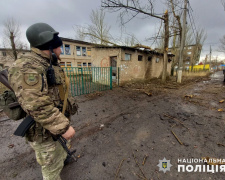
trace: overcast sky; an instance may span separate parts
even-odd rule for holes
[[[26,29],[31,25],[38,22],[45,22],[52,26],[55,30],[60,32],[60,36],[74,39],[77,37],[73,27],[76,27],[76,25],[83,26],[90,24],[90,14],[93,8],[94,10],[101,7],[101,0],[0,0],[0,5],[1,9],[0,14],[0,44],[2,47],[2,40],[3,22],[8,18],[12,17],[21,23],[21,31],[22,33],[21,40],[27,43],[25,35]],[[219,40],[225,33],[225,13],[224,8],[220,2],[224,0],[189,0],[192,10],[189,11],[190,13],[187,18],[190,25],[190,18],[193,14],[195,25],[193,28],[198,27],[203,28],[207,33],[207,38],[202,50],[201,59],[205,58],[206,54],[209,54],[210,44],[212,47],[212,57],[216,58],[217,55],[219,59],[225,59],[225,54],[217,51],[220,43]],[[143,19],[140,15],[125,25],[122,34],[134,34],[142,44],[154,47],[151,41],[146,41],[146,38],[154,37],[160,26],[160,20],[153,18],[147,18]],[[113,36],[117,38],[121,38],[121,28],[119,19],[116,13],[111,13],[107,11],[105,21],[111,27],[110,31]],[[162,14],[166,8],[164,4],[164,0],[155,0],[155,13]],[[183,7],[183,4],[179,5]]]

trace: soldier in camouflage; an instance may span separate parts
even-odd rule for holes
[[[61,111],[63,106],[63,94],[65,94],[66,85],[65,80],[65,75],[62,69],[55,62],[53,66],[55,73],[55,85],[49,85],[47,81],[46,73],[51,61],[53,61],[52,53],[54,53],[58,59],[61,52],[62,41],[58,36],[59,33],[55,31],[52,27],[44,23],[36,23],[28,28],[26,33],[27,38],[31,45],[31,53],[23,56],[14,63],[9,69],[9,81],[23,110],[34,119],[36,123],[32,126],[26,134],[26,137],[32,147],[35,151],[37,162],[41,165],[43,178],[45,180],[60,180],[60,173],[64,165],[64,161],[67,156],[67,154],[60,144],[52,139],[52,135],[61,135],[68,140],[72,138],[75,134],[75,130],[70,124],[69,116],[75,113],[73,106],[73,102],[71,98],[68,98],[65,116]]]

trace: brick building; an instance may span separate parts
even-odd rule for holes
[[[62,52],[60,56],[61,58],[60,66],[63,67],[90,67],[92,66],[91,59],[91,50],[92,44],[87,42],[70,39],[61,37],[63,44],[61,48]]]
[[[92,62],[93,66],[98,67],[108,67],[112,66],[113,70],[113,80],[117,82],[118,78],[120,82],[130,81],[136,79],[150,79],[155,77],[157,78],[161,75],[163,67],[163,54],[149,49],[140,48],[136,48],[121,46],[97,46],[92,48]],[[170,54],[168,59],[167,72],[170,73],[171,69],[171,62],[170,64],[171,59],[174,55]]]

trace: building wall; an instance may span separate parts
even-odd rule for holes
[[[121,82],[128,81],[136,79],[150,79],[155,77],[158,78],[161,74],[163,67],[163,56],[158,56],[150,54],[136,50],[125,50],[121,48],[93,48],[92,51],[92,62],[93,66],[98,67],[109,67],[111,66],[110,57],[117,57],[117,67],[119,67],[119,81]],[[170,73],[171,67],[171,63],[168,63],[167,71]],[[130,60],[127,60],[127,56],[124,54],[130,54]],[[141,61],[140,56],[142,56],[142,60]],[[151,57],[150,61],[149,57]]]

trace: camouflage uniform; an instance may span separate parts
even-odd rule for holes
[[[59,66],[53,66],[56,78],[56,85],[52,86],[48,86],[46,76],[46,71],[49,66],[49,58],[38,49],[32,48],[31,54],[25,55],[16,61],[9,69],[9,81],[15,93],[19,103],[27,114],[34,118],[36,122],[29,130],[26,137],[33,149],[35,150],[37,161],[42,167],[42,172],[44,180],[56,180],[60,179],[60,173],[63,167],[64,161],[67,155],[63,148],[57,141],[53,141],[51,134],[55,135],[64,134],[68,129],[70,125],[69,119],[62,114],[59,109],[62,109],[63,104],[62,97],[60,97],[66,88],[64,72]],[[72,109],[70,98],[68,98],[67,115]]]

